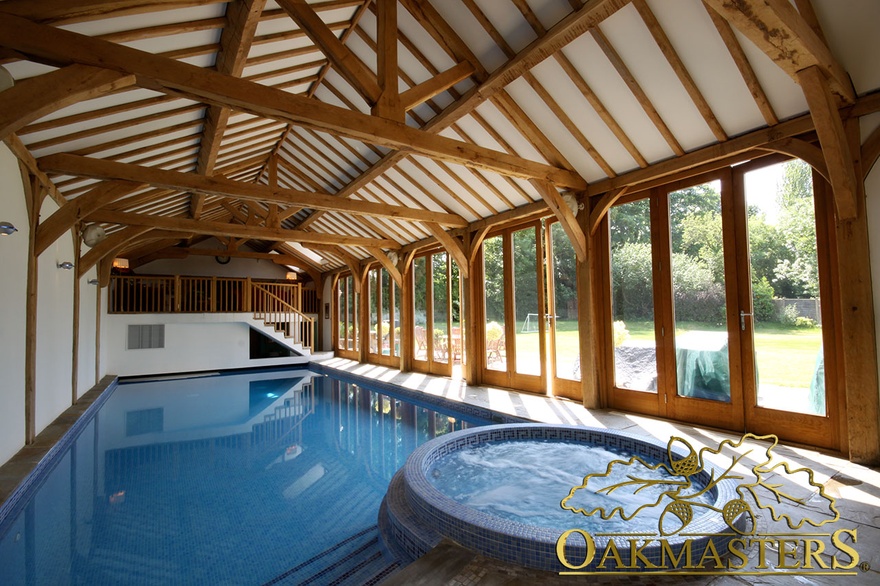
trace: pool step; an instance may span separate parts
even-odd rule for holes
[[[381,546],[377,526],[372,526],[353,535],[267,582],[263,586],[289,585],[350,586],[364,586],[377,584],[391,575],[399,569],[400,563],[396,560],[391,559]]]
[[[379,516],[379,528],[385,547],[396,557],[406,564],[418,559],[425,555],[440,543],[443,536],[421,518],[413,509],[408,501],[404,479],[404,472],[401,468],[393,477],[380,507]]]

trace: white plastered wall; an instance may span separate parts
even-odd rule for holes
[[[80,279],[80,304],[77,383],[77,398],[81,396],[97,383],[95,364],[96,344],[96,321],[98,286],[89,284],[90,280],[97,279],[97,271],[93,268]],[[88,249],[83,245],[83,253]]]
[[[308,362],[308,357],[250,359],[249,341],[250,327],[244,320],[251,316],[247,314],[106,314],[106,307],[102,307],[102,353],[105,357],[108,371],[120,376],[128,376],[196,372],[227,369],[302,364]],[[142,325],[151,324],[165,324],[165,348],[128,350],[127,345],[128,328],[130,324]]]
[[[0,369],[3,374],[0,384],[0,463],[5,462],[23,446],[25,437],[24,396],[25,329],[26,317],[25,312],[28,244],[28,221],[26,204],[17,160],[5,144],[0,143],[0,220],[11,222],[18,228],[18,232],[9,236],[0,236],[0,265],[3,271],[3,277],[0,281]]]
[[[0,220],[12,222],[19,230],[13,235],[0,237],[0,266],[4,270],[0,286],[0,371],[3,375],[0,385],[0,464],[6,461],[25,445],[25,354],[27,266],[29,233],[26,203],[18,161],[5,144],[0,144]],[[70,232],[64,234],[38,258],[36,395],[35,410],[35,431],[37,435],[72,403],[73,336],[73,289],[75,270],[58,269],[57,263],[66,261],[75,262],[72,236]],[[88,284],[88,280],[96,277],[93,269],[81,280],[77,396],[81,396],[95,384],[96,304],[97,287]],[[41,219],[45,220],[59,207],[47,197],[41,207]]]
[[[63,235],[46,249],[38,258],[37,316],[37,331],[36,392],[35,415],[37,433],[48,425],[71,404],[73,329],[73,290],[75,271],[58,268],[58,264],[64,262],[75,262],[72,237],[68,233]],[[51,198],[45,198],[41,207],[40,218],[44,221],[59,208]]]

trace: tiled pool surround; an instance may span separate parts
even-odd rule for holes
[[[568,570],[557,560],[556,547],[559,531],[506,520],[458,503],[438,490],[428,478],[433,463],[452,452],[491,442],[518,440],[548,440],[582,442],[607,448],[655,462],[668,461],[667,445],[651,438],[621,432],[573,426],[551,426],[544,424],[503,424],[456,432],[434,439],[415,450],[390,487],[383,512],[390,518],[381,521],[386,539],[391,535],[396,542],[392,547],[403,549],[411,556],[418,557],[436,544],[442,535],[471,550],[504,561],[536,569],[556,572]],[[700,559],[710,537],[720,551],[733,536],[720,515],[706,515],[696,519],[688,527],[688,536],[670,536],[666,539],[676,552],[686,539],[691,539],[693,559]],[[614,539],[625,565],[630,565],[629,536],[593,536],[598,553],[584,571],[602,571],[596,565],[609,540]],[[724,481],[709,491],[717,508],[736,497],[733,483]],[[571,542],[566,548],[568,560],[585,560],[586,548],[584,543],[575,544]],[[647,559],[658,564],[661,558],[661,547],[658,541],[641,551]],[[705,486],[710,480],[711,470],[703,470],[691,478]]]

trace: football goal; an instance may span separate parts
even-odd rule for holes
[[[521,333],[537,333],[539,330],[539,318],[540,314],[534,313],[528,313],[526,318],[521,329]],[[559,316],[552,316],[548,314],[546,317],[555,319]]]
[[[528,313],[526,318],[521,329],[521,333],[535,333],[539,331],[539,327],[538,322],[540,314],[534,313]]]

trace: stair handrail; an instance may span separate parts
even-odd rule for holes
[[[261,304],[264,309],[258,310],[254,309],[253,314],[255,319],[262,317],[266,322],[266,316],[274,313],[285,314],[285,319],[281,321],[288,323],[292,323],[291,315],[295,316],[307,324],[307,335],[303,335],[298,329],[292,332],[288,329],[285,333],[285,337],[292,337],[295,343],[298,343],[311,350],[314,338],[314,325],[315,319],[305,314],[287,301],[275,294],[259,283],[251,282],[252,290],[261,294],[264,298],[274,300],[280,307],[284,311],[271,311],[267,310],[265,304]]]

